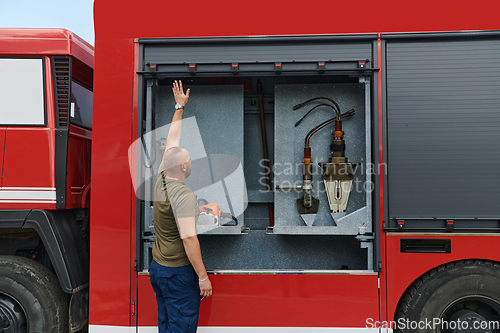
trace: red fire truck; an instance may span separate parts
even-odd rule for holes
[[[300,6],[287,2],[148,2],[141,7],[131,1],[108,0],[95,2],[96,45],[91,214],[90,332],[156,331],[156,301],[147,275],[153,237],[150,190],[161,159],[162,145],[173,113],[172,82],[179,79],[192,91],[186,108],[181,144],[191,152],[193,175],[186,180],[199,197],[218,204],[239,219],[237,224],[224,220],[197,227],[203,255],[213,286],[213,296],[202,300],[198,332],[292,332],[388,330],[457,332],[466,327],[477,332],[497,332],[500,318],[499,208],[500,170],[499,101],[500,73],[496,58],[500,51],[499,26],[488,1],[461,6],[448,2],[422,2],[411,6],[388,0],[371,4],[340,2],[309,3]]]
[[[86,325],[88,313],[90,169],[92,125],[93,47],[71,32],[61,29],[0,29],[0,284],[0,332],[56,332],[77,331]]]
[[[102,0],[95,3],[96,48],[92,159],[92,189],[90,221],[90,332],[156,332],[156,302],[147,274],[154,234],[150,193],[174,106],[170,86],[178,78],[192,93],[184,114],[181,144],[191,152],[194,172],[186,182],[201,199],[217,203],[237,220],[204,216],[198,230],[203,255],[215,294],[202,300],[198,332],[285,332],[348,331],[497,332],[500,320],[499,193],[499,71],[495,61],[500,49],[500,35],[492,0],[461,7],[454,3],[421,2],[410,8],[392,0],[370,5],[332,2],[299,7],[285,1],[270,3],[189,3],[153,1],[142,7],[131,1]],[[85,213],[73,206],[58,206],[57,182],[52,207],[6,207],[11,215],[3,220],[2,244],[20,244],[23,231],[36,240],[31,248],[13,246],[17,268],[34,263],[23,257],[36,258],[55,272],[63,288],[60,273],[40,230],[16,209],[23,208],[45,216],[64,214],[73,216],[70,224],[85,228]],[[23,302],[0,288],[2,311],[8,310],[18,322],[31,313],[16,314],[15,307]],[[71,244],[80,251],[84,246],[72,240],[58,247],[61,251]],[[81,193],[79,208],[88,207],[86,194]],[[74,291],[85,290],[85,284],[73,284]],[[85,127],[72,124],[68,132]]]

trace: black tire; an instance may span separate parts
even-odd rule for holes
[[[490,333],[499,332],[500,318],[500,265],[491,261],[477,260],[466,260],[447,264],[436,268],[426,273],[415,281],[406,291],[399,303],[396,312],[394,326],[396,332],[417,332],[421,333],[440,332],[447,333],[464,332],[481,332]]]
[[[68,296],[62,290],[55,274],[42,265],[32,260],[17,256],[0,256],[0,308],[3,312],[3,324],[0,318],[0,331],[7,333],[40,332],[49,333],[67,333],[69,328],[68,321]]]

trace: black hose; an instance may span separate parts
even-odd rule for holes
[[[339,113],[340,113],[340,108],[339,106],[334,100],[327,97],[316,97],[311,99],[310,99],[302,103],[298,104],[293,107],[294,110],[296,110],[299,108],[312,101],[320,99],[324,99],[329,101],[335,105]]]
[[[238,221],[236,217],[232,216],[230,213],[226,213],[222,212],[221,214],[221,218],[226,218],[231,219],[236,222],[235,223],[234,225],[238,225]]]
[[[320,124],[314,128],[306,135],[305,142],[305,147],[309,149],[309,143],[312,136],[317,132],[323,128],[334,122],[338,120],[338,118],[334,117]],[[354,115],[355,111],[356,110],[352,109],[342,114],[339,118],[342,119]]]
[[[340,117],[340,112],[336,108],[329,104],[320,104],[315,106],[306,113],[295,125],[296,128],[301,122],[301,121],[305,119],[307,115],[308,115],[315,109],[321,106],[327,106],[333,108],[337,115],[337,117]]]

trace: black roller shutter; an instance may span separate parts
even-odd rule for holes
[[[500,39],[494,35],[483,36],[472,34],[470,35],[433,38],[388,39],[386,43],[387,116],[388,180],[389,213],[393,226],[397,226],[397,220],[404,221],[407,227],[442,228],[448,220],[465,228],[498,228],[500,187],[500,68],[497,61],[500,51]]]
[[[231,74],[236,74],[283,73],[320,72],[358,72],[362,70],[369,72],[375,67],[371,62],[372,56],[372,42],[378,37],[374,34],[358,35],[290,36],[264,37],[232,37],[139,39],[141,47],[140,62],[141,71],[148,72],[158,72],[165,76]]]

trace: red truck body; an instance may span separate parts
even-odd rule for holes
[[[386,1],[374,5],[332,2],[296,6],[285,2],[241,4],[229,3],[149,3],[139,15],[135,4],[112,1],[102,1],[95,4],[96,48],[96,81],[93,165],[92,227],[91,286],[90,325],[94,332],[115,327],[116,331],[137,325],[141,331],[153,331],[156,324],[156,305],[147,274],[139,274],[133,269],[137,259],[137,210],[134,189],[131,185],[127,153],[128,146],[139,136],[136,124],[141,101],[139,84],[144,68],[140,66],[141,40],[183,38],[214,39],[228,37],[265,38],[275,36],[355,36],[359,34],[379,34],[375,39],[377,60],[372,66],[381,70],[374,73],[373,79],[377,86],[373,91],[372,106],[376,121],[377,146],[373,146],[373,152],[381,163],[387,154],[384,142],[383,115],[386,99],[382,81],[387,67],[382,58],[384,34],[401,33],[487,31],[499,28],[491,12],[485,10],[492,2],[477,3],[464,7],[445,2],[425,2],[412,5]],[[456,261],[477,259],[499,262],[497,234],[476,233],[472,235],[418,232],[400,233],[384,229],[384,222],[378,225],[380,257],[379,268],[369,272],[351,272],[347,274],[254,274],[243,271],[210,275],[214,289],[214,296],[202,301],[199,332],[240,331],[244,326],[276,332],[280,328],[303,328],[303,332],[318,328],[372,328],[366,318],[385,323],[395,320],[396,308],[405,291],[417,278],[439,266]],[[403,253],[399,251],[401,238],[432,239],[449,239],[453,245],[452,253]],[[386,222],[390,218],[384,208],[387,200],[387,185],[381,172],[377,179],[374,219]],[[109,19],[112,14],[120,20]],[[114,246],[108,246],[111,238]]]
[[[37,127],[0,127],[2,182],[0,208],[6,211],[66,211],[77,214],[90,207],[90,247],[89,332],[126,332],[130,331],[151,332],[157,331],[157,306],[147,271],[152,236],[148,224],[148,203],[137,186],[147,161],[138,147],[146,132],[169,122],[173,108],[164,89],[175,79],[182,79],[194,92],[189,105],[203,105],[205,114],[239,128],[229,133],[200,131],[209,153],[225,153],[222,137],[241,144],[240,159],[249,192],[242,230],[230,234],[199,235],[214,293],[201,302],[198,332],[299,332],[396,329],[395,323],[419,323],[429,319],[486,323],[500,323],[500,295],[484,286],[500,282],[498,243],[500,212],[494,203],[500,178],[495,166],[500,160],[495,129],[499,123],[496,94],[500,85],[493,55],[499,50],[500,34],[492,0],[460,6],[451,2],[404,4],[392,0],[374,4],[326,2],[299,6],[285,1],[269,3],[189,3],[156,1],[139,5],[133,1],[104,0],[95,2],[95,65],[91,47],[66,30],[0,30],[0,56],[41,58],[44,66],[46,123]],[[356,111],[367,116],[359,132],[345,139],[348,148],[353,137],[363,137],[360,162],[374,165],[373,173],[365,177],[373,186],[358,197],[364,206],[359,210],[346,212],[354,224],[359,214],[366,214],[368,227],[355,232],[339,232],[336,225],[296,225],[286,219],[297,216],[295,202],[286,209],[278,205],[288,198],[275,187],[270,193],[256,194],[251,172],[257,172],[252,134],[256,127],[257,78],[266,85],[268,135],[274,163],[289,156],[280,149],[304,138],[281,139],[292,130],[285,125],[289,110],[282,107],[286,89],[302,95],[301,85],[309,89],[338,88],[349,101],[355,95],[364,101]],[[94,90],[92,129],[68,123],[67,175],[64,179],[65,201],[59,201],[56,147],[58,118],[53,84],[55,56],[72,56],[73,78]],[[77,294],[88,286],[68,277],[65,285],[62,264],[53,264],[53,269],[67,294]],[[245,106],[221,120],[224,109],[216,102],[236,97]],[[24,216],[2,218],[5,231],[21,227]],[[453,103],[458,100],[477,114],[469,118]],[[282,176],[273,167],[273,183],[278,186]],[[459,295],[447,281],[455,281],[465,295]],[[84,271],[80,254],[77,265],[70,272]],[[192,115],[202,124],[203,112],[194,110]],[[481,172],[466,163],[480,160]],[[207,91],[216,91],[198,102],[194,99]],[[71,255],[58,260],[71,267]],[[267,215],[269,204],[274,204],[274,218]],[[478,198],[467,208],[467,195]],[[468,127],[446,132],[466,122]],[[415,293],[428,294],[418,302]],[[346,119],[345,131],[353,130]],[[467,192],[458,186],[463,179]],[[442,295],[442,304],[432,295]],[[34,173],[32,160],[40,168]]]

